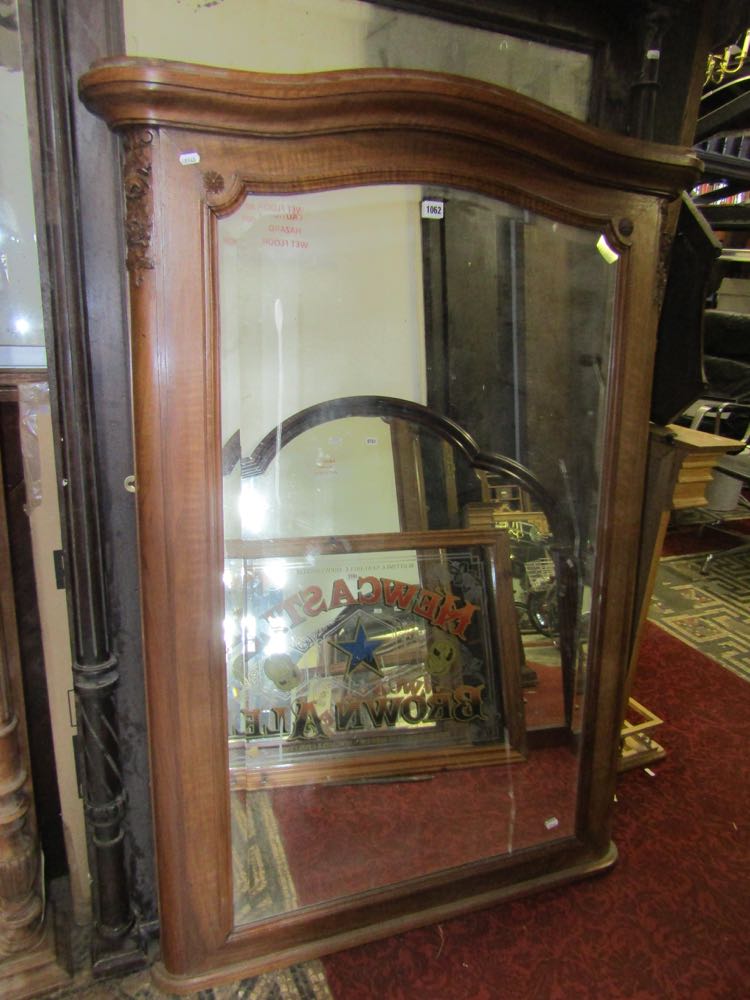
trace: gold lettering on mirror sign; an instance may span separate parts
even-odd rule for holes
[[[410,612],[425,619],[435,626],[463,640],[475,613],[480,606],[467,602],[459,606],[454,595],[428,590],[416,584],[409,584],[393,579],[368,576],[357,578],[357,590],[354,594],[344,579],[336,579],[331,586],[330,596],[327,601],[320,585],[311,585],[306,587],[264,612],[262,617],[269,620],[286,614],[291,628],[301,624],[308,618],[315,617],[326,611],[352,605],[382,605]]]
[[[436,689],[428,694],[409,693],[402,696],[380,696],[367,699],[346,698],[333,706],[336,732],[391,728],[403,723],[413,726],[451,720],[464,723],[487,721],[484,709],[484,685],[464,685],[448,690]],[[242,709],[246,739],[265,738],[275,736],[283,737],[290,742],[305,739],[329,738],[324,729],[314,701],[299,701],[290,706],[279,706],[269,709]]]

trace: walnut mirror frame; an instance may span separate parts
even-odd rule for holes
[[[260,968],[290,963],[607,869],[617,857],[610,836],[623,679],[629,652],[656,325],[663,280],[664,240],[669,207],[697,175],[696,159],[688,152],[605,134],[508,91],[465,79],[424,72],[367,70],[300,76],[271,76],[123,57],[96,64],[79,82],[83,102],[123,136],[127,263],[130,278],[137,489],[148,704],[163,953],[155,975],[163,989],[186,992]],[[579,758],[571,832],[512,853],[503,852],[237,926],[233,903],[222,578],[223,548],[217,225],[248,196],[314,192],[387,184],[424,184],[474,192],[603,237],[619,258],[606,372],[585,702],[574,738]]]

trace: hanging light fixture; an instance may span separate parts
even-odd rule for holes
[[[725,77],[735,75],[742,71],[750,51],[750,28],[740,39],[720,52],[710,54],[708,58],[705,85],[719,85],[724,81]]]

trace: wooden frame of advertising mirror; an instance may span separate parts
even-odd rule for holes
[[[131,303],[138,502],[151,752],[162,932],[158,980],[164,988],[185,992],[242,972],[309,957],[605,869],[615,858],[610,832],[623,674],[627,661],[636,566],[652,362],[662,274],[659,266],[666,209],[695,176],[696,162],[690,153],[607,135],[510,92],[465,79],[410,71],[364,70],[305,76],[269,76],[126,58],[97,63],[80,81],[84,103],[123,136]],[[316,472],[302,487],[303,509],[335,464],[298,412],[249,426],[252,439],[235,448],[221,412],[233,375],[220,362],[220,310],[228,343],[227,252],[260,217],[268,234],[341,198],[344,226],[352,199],[371,198],[382,216],[382,194],[401,185],[421,201],[489,204],[540,223],[546,239],[565,232],[595,271],[615,261],[594,354],[570,334],[565,347],[575,373],[594,371],[599,401],[592,450],[579,475],[599,488],[585,536],[552,539],[561,623],[570,601],[580,625],[586,589],[586,668],[574,674],[577,695],[557,722],[504,741],[516,760],[547,752],[567,755],[562,823],[556,818],[554,796],[539,803],[533,833],[524,840],[523,761],[445,771],[436,763],[426,796],[423,769],[328,770],[321,765],[287,788],[284,781],[253,799],[241,822],[259,823],[262,810],[274,812],[273,844],[251,873],[247,841],[238,841],[230,800],[228,733],[241,734],[247,761],[252,761],[261,710],[272,753],[280,752],[281,710],[248,708],[234,729],[228,704],[224,621],[225,532],[230,558],[308,553],[301,541],[325,535],[331,547],[310,557],[421,547],[434,529],[437,546],[414,584],[410,629],[424,641],[424,624],[445,625],[438,607],[467,608],[445,583],[428,585],[463,530],[482,548],[498,525],[519,524],[519,511],[497,502],[510,480],[490,497],[491,474],[507,468],[461,429],[445,431],[437,451],[421,445],[423,400],[405,401],[405,424],[393,467],[411,478],[399,495],[398,546],[376,518],[363,543],[359,525],[305,531],[296,506],[285,530],[258,549],[230,549],[233,532],[221,511],[229,476],[245,477],[263,440],[266,466],[308,435]],[[448,447],[472,468],[470,503],[433,525],[430,504],[409,504],[429,479],[429,461]],[[500,555],[490,571],[505,644],[498,670],[509,674],[497,713],[502,728],[517,708],[520,643],[508,636],[509,565]],[[363,665],[381,676],[386,668],[360,618],[348,634],[338,618],[335,646],[349,673]],[[389,733],[406,742],[441,689],[428,669],[422,645],[420,693],[398,698],[410,706]],[[500,839],[450,848],[457,830],[490,830],[499,801],[513,803],[513,819],[499,818]],[[543,286],[562,260],[553,245],[544,253],[519,266],[531,288]],[[282,605],[293,624],[321,610],[320,588],[298,589]],[[374,455],[393,432],[388,420],[367,411],[361,430]],[[251,878],[269,885],[270,908],[237,905]],[[339,579],[335,610],[370,599],[383,580],[353,595]],[[407,804],[407,822],[394,829],[386,820],[395,791]],[[298,727],[318,745],[326,734],[317,712]],[[301,664],[286,661],[287,675],[276,686],[300,684]],[[331,450],[345,446],[347,427],[325,430]],[[272,302],[270,329],[281,338],[282,308]],[[364,368],[375,367],[383,350],[374,337]],[[323,880],[314,892],[301,891],[306,871]],[[255,282],[251,251],[244,258],[243,283]],[[446,355],[432,363],[450,374],[461,366]],[[439,393],[428,389],[426,413],[440,408]],[[526,381],[532,385],[539,356],[527,359]],[[472,385],[464,384],[471,408],[483,410]],[[450,724],[461,729],[454,687]],[[242,854],[240,875],[233,874],[233,846]],[[565,568],[586,563],[585,575],[565,575]],[[571,653],[560,624],[560,659]],[[359,714],[375,725],[372,699]],[[553,406],[541,438],[555,431]],[[339,822],[347,810],[359,837]],[[565,482],[558,490],[558,508],[566,509]],[[467,510],[489,515],[488,523],[467,517]],[[337,397],[360,397],[345,384]],[[452,641],[462,626],[446,625]],[[543,508],[532,505],[530,524]]]

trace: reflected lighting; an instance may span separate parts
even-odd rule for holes
[[[287,653],[289,649],[289,641],[286,629],[277,626],[277,629],[273,630],[271,635],[263,650],[265,655]],[[271,624],[273,628],[273,618]]]
[[[241,633],[239,624],[233,616],[227,615],[223,621],[223,629],[225,646],[228,653],[240,637]]]
[[[258,535],[263,532],[268,518],[269,506],[267,499],[258,491],[253,483],[242,482],[239,500],[239,511],[243,536],[250,535]]]
[[[247,638],[254,639],[257,634],[257,619],[252,615],[247,615],[242,618],[241,623],[242,630]]]
[[[13,327],[15,332],[20,335],[27,335],[31,330],[31,324],[27,318],[23,316],[19,316],[14,320]]]
[[[225,568],[222,574],[222,579],[225,589],[231,590],[233,587],[242,585],[245,578],[245,570],[241,560],[226,560],[225,564]]]
[[[282,558],[267,561],[263,567],[264,573],[273,587],[281,589],[286,585],[288,578],[288,570],[286,561]]]
[[[612,248],[603,233],[601,234],[597,242],[596,247],[599,252],[606,262],[611,264],[617,261],[620,255]]]

